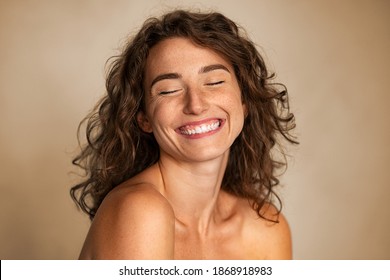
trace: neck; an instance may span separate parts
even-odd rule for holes
[[[209,228],[211,223],[218,219],[218,200],[222,181],[226,167],[228,156],[228,152],[220,157],[206,162],[188,163],[179,162],[168,156],[162,154],[158,163],[163,183],[163,191],[165,196],[170,202],[174,210],[178,225],[187,228],[195,229],[201,234],[206,234]]]

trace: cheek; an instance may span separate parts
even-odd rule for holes
[[[247,112],[247,108],[246,106],[242,101],[241,97],[239,97],[237,102],[236,105],[236,110],[237,122],[239,122],[240,130],[241,131],[243,127],[244,123],[244,121],[248,113]]]
[[[167,102],[160,102],[158,101],[153,104],[149,106],[148,115],[150,121],[151,121],[153,128],[156,133],[163,127],[167,125],[171,122],[172,117],[174,117],[174,108],[176,108],[176,106],[168,104],[165,103]]]
[[[241,106],[237,107],[239,108],[239,112],[237,114],[237,120],[239,128],[239,132],[240,130],[240,133],[243,128],[246,115],[245,111],[245,107]]]

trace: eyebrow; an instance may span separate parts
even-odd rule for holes
[[[216,70],[222,70],[226,71],[230,73],[230,72],[227,67],[221,64],[214,64],[206,66],[205,66],[201,68],[198,72],[200,74],[202,74],[210,72]],[[182,77],[180,74],[176,73],[165,73],[167,74],[163,74],[159,75],[155,78],[153,80],[150,87],[153,87],[153,85],[162,80],[169,79],[178,79]]]
[[[230,72],[227,67],[221,64],[213,64],[211,65],[205,66],[203,67],[199,70],[199,74],[202,74],[210,72],[216,70],[223,70],[228,72],[229,74]]]
[[[162,80],[169,79],[178,79],[182,77],[180,74],[176,73],[168,73],[159,75],[155,78],[153,80],[151,83],[151,84],[150,88],[154,86],[153,85]]]

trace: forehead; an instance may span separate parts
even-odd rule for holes
[[[170,38],[162,41],[153,47],[152,47],[146,60],[145,77],[147,79],[165,72],[175,72],[182,71],[184,72],[194,70],[198,71],[200,67],[218,63],[224,65],[228,68],[232,68],[230,62],[222,55],[211,49],[194,44],[190,39],[184,38]]]

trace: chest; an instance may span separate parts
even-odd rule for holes
[[[175,234],[175,259],[211,259],[228,260],[237,259],[235,260],[244,259],[261,259],[262,251],[259,247],[259,244],[252,244],[251,240],[246,240],[238,234],[231,233],[233,234],[219,235],[213,236],[206,238],[201,238],[193,234]]]

